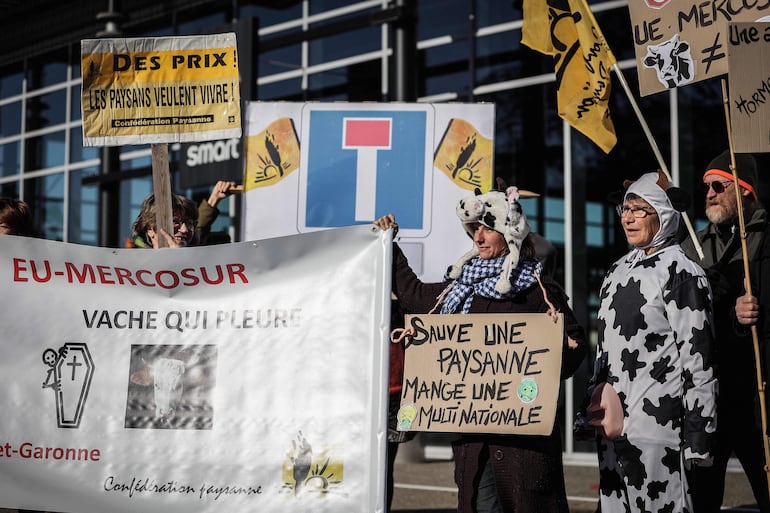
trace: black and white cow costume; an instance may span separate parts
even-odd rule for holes
[[[685,466],[710,464],[710,447],[716,427],[716,401],[717,387],[712,359],[713,339],[711,295],[705,272],[687,257],[674,240],[680,217],[666,193],[668,183],[660,173],[647,173],[628,187],[624,200],[633,194],[648,202],[658,214],[661,228],[645,248],[635,247],[610,267],[600,288],[599,337],[594,378],[597,385],[611,386],[622,404],[622,432],[612,440],[600,435],[598,441],[601,510],[608,512],[693,512],[685,474]],[[646,248],[656,248],[646,255]]]

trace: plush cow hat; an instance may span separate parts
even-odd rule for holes
[[[477,188],[476,195],[461,199],[456,208],[456,213],[468,235],[472,238],[473,234],[470,224],[479,223],[502,234],[509,248],[509,252],[505,257],[500,278],[494,288],[501,293],[510,292],[511,288],[510,280],[512,272],[518,265],[520,252],[523,241],[530,231],[530,226],[521,206],[518,201],[520,196],[518,187],[509,187],[504,191],[492,191],[482,194]],[[458,279],[461,275],[463,266],[473,258],[480,254],[474,243],[473,248],[462,256],[456,263],[449,268],[448,275],[451,279]]]

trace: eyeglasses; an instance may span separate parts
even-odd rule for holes
[[[196,223],[197,222],[189,219],[185,220],[178,219],[174,219],[173,222],[173,230],[178,231],[183,223],[190,231],[195,225]]]
[[[728,181],[715,180],[709,183],[703,182],[704,192],[707,193],[710,187],[717,194],[724,192],[726,188],[730,186],[734,182]]]
[[[621,217],[627,212],[630,212],[634,218],[638,218],[639,219],[647,217],[649,215],[656,215],[657,213],[653,210],[646,209],[646,208],[637,206],[617,205],[616,210],[617,214]]]

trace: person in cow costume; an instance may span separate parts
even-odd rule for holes
[[[473,247],[448,269],[443,282],[423,283],[411,269],[405,256],[396,243],[393,252],[393,291],[404,313],[422,313],[438,311],[442,314],[478,313],[545,313],[556,310],[564,313],[564,327],[561,375],[564,379],[572,375],[587,356],[588,347],[584,331],[574,316],[563,289],[547,275],[542,275],[543,265],[538,261],[527,218],[519,202],[519,190],[510,186],[504,191],[493,191],[464,198],[457,204],[456,213],[464,229],[473,240]],[[563,471],[561,435],[557,421],[550,435],[540,436],[494,434],[462,434],[453,444],[456,483],[458,487],[458,513],[568,513]],[[375,220],[375,225],[384,230],[399,228],[392,214]]]
[[[684,254],[676,240],[681,211],[688,207],[687,195],[680,189],[670,186],[662,172],[651,172],[630,183],[617,207],[630,251],[610,267],[601,286],[598,316],[598,344],[594,374],[590,387],[589,423],[597,429],[601,510],[607,512],[692,512],[692,503],[684,469],[697,465],[709,465],[716,426],[717,384],[712,352],[714,345],[710,286],[704,271]]]

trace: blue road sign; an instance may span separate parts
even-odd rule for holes
[[[417,235],[430,231],[428,209],[430,205],[434,122],[432,106],[408,105],[395,107],[388,104],[386,109],[347,109],[342,106],[310,104],[303,112],[303,126],[300,190],[300,204],[299,231],[304,231],[369,223],[380,216],[390,213],[395,214],[401,230],[407,230],[404,234]]]

